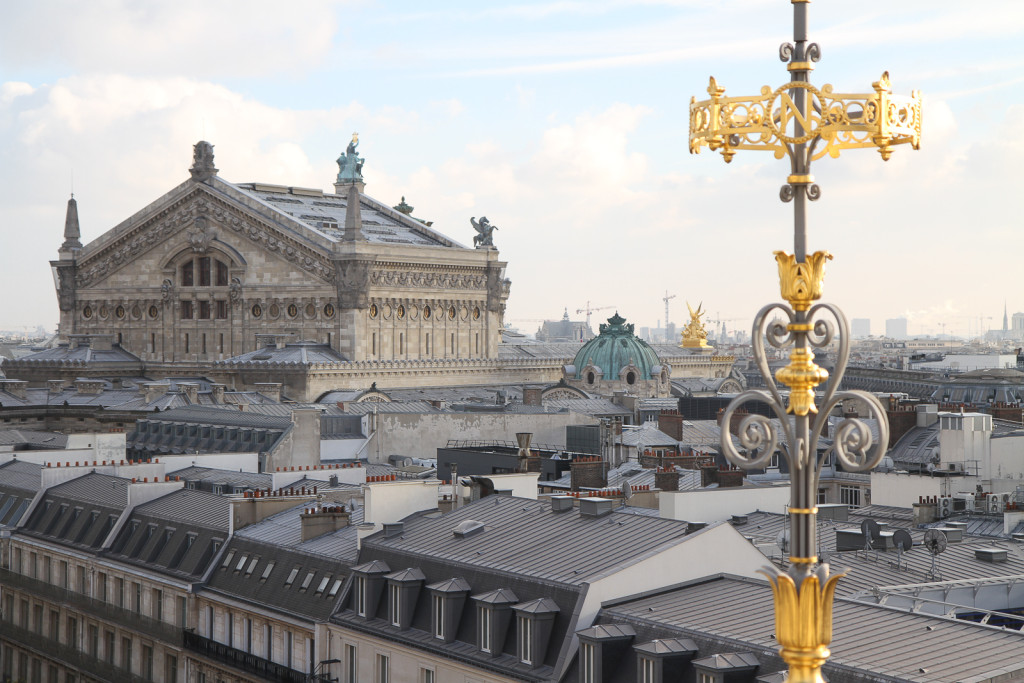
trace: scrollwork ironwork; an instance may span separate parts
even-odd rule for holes
[[[820,61],[822,56],[819,44],[812,42],[806,46],[806,54],[809,61],[816,63]]]
[[[805,186],[807,196],[810,201],[817,201],[821,196],[821,190],[819,185],[814,183]]]
[[[794,198],[795,194],[794,186],[790,184],[784,184],[780,189],[779,195],[782,202],[787,203],[791,202]]]
[[[794,45],[789,42],[783,42],[779,48],[779,56],[781,62],[788,63],[792,58],[794,49]]]

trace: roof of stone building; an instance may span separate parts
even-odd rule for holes
[[[89,344],[71,345],[65,342],[50,348],[42,349],[13,361],[5,361],[5,364],[23,363],[32,364],[46,363],[51,364],[95,364],[110,363],[126,365],[131,364],[142,366],[142,360],[117,344],[112,344],[110,349],[94,349]]]
[[[235,189],[251,197],[266,209],[274,213],[284,214],[311,232],[335,243],[341,241],[346,215],[348,200],[347,194],[335,194],[313,189],[296,188],[256,183],[229,184]],[[403,214],[383,203],[364,194],[359,194],[363,237],[371,243],[458,248],[467,248],[421,222]],[[227,182],[217,177],[217,182]]]
[[[1021,633],[959,620],[909,612],[837,597],[834,604],[832,655],[822,671],[828,680],[844,682],[890,680],[948,683],[990,680],[1024,670],[1024,655],[1020,655]],[[720,574],[652,595],[618,601],[603,608],[597,622],[634,626],[637,644],[657,638],[691,637],[699,647],[699,658],[718,653],[743,652],[756,655],[761,675],[786,668],[777,654],[773,603],[767,582]],[[885,634],[885,647],[879,647],[879,634]],[[632,678],[610,678],[612,683]]]
[[[157,395],[150,401],[146,401],[146,391],[143,385],[152,382],[144,378],[122,379],[116,383],[109,380],[89,378],[89,383],[102,383],[97,392],[79,391],[74,382],[66,383],[58,392],[46,387],[30,387],[24,389],[24,399],[8,391],[0,384],[0,405],[5,407],[20,406],[92,406],[120,410],[148,411],[163,410],[192,405],[206,405],[228,407],[243,405],[249,406],[273,402],[270,398],[253,391],[225,391],[221,402],[214,402],[210,381],[203,378],[174,378],[162,380],[156,384],[167,384],[167,391]],[[198,384],[195,404],[185,395],[181,384]]]
[[[667,446],[678,446],[679,442],[660,430],[656,422],[647,422],[637,427],[624,427],[621,435],[617,440],[624,445],[634,447]]]
[[[67,435],[55,432],[40,431],[17,429],[0,430],[0,446],[13,446],[15,450],[47,449],[64,449],[67,442]]]
[[[341,363],[348,363],[347,359],[328,345],[309,341],[286,343],[281,349],[274,344],[269,344],[261,348],[223,360],[217,362],[217,364],[234,364],[303,365]]]
[[[601,324],[599,335],[585,343],[575,354],[572,364],[576,370],[575,379],[581,379],[584,368],[590,365],[600,368],[605,380],[617,380],[621,369],[631,364],[637,368],[641,379],[649,379],[661,364],[661,360],[651,346],[633,333],[633,324],[625,324],[625,319],[617,313],[605,324]]]
[[[134,508],[111,545],[110,554],[122,561],[143,566],[148,569],[197,580],[203,576],[228,536],[230,517],[230,502],[225,497],[198,490],[181,489]]]
[[[405,532],[400,536],[386,538],[379,534],[364,540],[364,548],[371,544],[381,550],[419,554],[439,560],[494,570],[555,584],[576,585],[592,580],[603,573],[639,560],[654,549],[676,544],[686,535],[687,525],[674,520],[646,518],[612,512],[602,517],[590,517],[578,511],[554,512],[548,502],[501,496],[490,496],[443,515],[435,514],[413,516],[404,520]],[[480,522],[483,531],[464,537],[456,536],[452,530],[464,521]],[[593,552],[595,547],[603,548],[603,552]]]
[[[13,526],[18,523],[34,497],[41,486],[41,465],[17,460],[12,460],[0,465],[0,526]]]
[[[49,488],[20,529],[22,532],[78,546],[97,548],[102,544],[127,505],[129,481],[123,478],[93,472]]]
[[[223,485],[232,488],[236,487],[256,489],[265,489],[272,485],[273,478],[272,474],[237,471],[196,466],[191,466],[169,473],[172,476],[179,477],[186,482],[204,482],[214,485]],[[229,489],[226,493],[233,493]]]

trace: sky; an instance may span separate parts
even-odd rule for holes
[[[469,217],[488,216],[512,286],[505,320],[525,331],[588,306],[596,308],[593,326],[616,310],[639,327],[664,323],[666,293],[673,323],[684,323],[687,301],[730,329],[747,329],[758,308],[779,298],[774,249],[792,251],[792,206],[777,199],[789,165],[764,152],[740,151],[730,165],[706,149],[697,156],[688,152],[688,107],[691,95],[703,100],[712,74],[729,95],[751,95],[789,80],[777,46],[792,39],[792,8],[786,0],[608,0],[420,2],[235,1],[13,0],[0,13],[0,329],[55,328],[58,312],[48,261],[57,257],[69,193],[77,198],[84,242],[93,240],[187,178],[194,142],[209,140],[223,179],[332,189],[338,155],[358,131],[368,195],[393,205],[404,198],[439,231],[468,246],[474,233]],[[873,150],[852,150],[815,162],[813,171],[823,196],[810,207],[809,248],[831,251],[823,299],[840,306],[849,318],[870,318],[874,335],[884,332],[884,319],[906,316],[910,334],[972,334],[1002,325],[1003,307],[1024,312],[1021,272],[1024,139],[1017,124],[1024,115],[1024,2],[989,0],[983,12],[954,0],[822,2],[810,4],[810,37],[823,52],[810,81],[848,93],[865,92],[888,69],[896,94],[925,93],[922,149],[900,146],[887,163]]]

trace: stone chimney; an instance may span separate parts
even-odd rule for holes
[[[142,392],[146,403],[151,403],[168,392],[170,384],[166,383],[146,383],[141,385]]]
[[[254,385],[257,392],[277,402],[281,402],[282,384],[280,383],[255,383]]]
[[[523,392],[523,405],[538,406],[542,405],[541,397],[543,389],[535,387],[524,387]]]
[[[195,383],[178,383],[178,387],[183,396],[188,400],[189,404],[198,404],[198,395],[199,385]]]
[[[26,389],[28,385],[28,382],[24,380],[19,380],[8,379],[4,380],[0,380],[0,389],[20,399],[26,399]]]
[[[57,379],[55,380],[48,380],[47,382],[48,394],[58,394],[63,392],[66,385],[64,380]]]
[[[338,530],[349,525],[350,514],[344,505],[328,505],[322,507],[306,509],[301,516],[301,541],[304,542]]]
[[[214,403],[220,404],[224,403],[224,398],[226,387],[224,384],[215,383],[211,383],[211,396]]]
[[[100,380],[77,379],[75,383],[76,392],[85,395],[98,395],[102,393],[105,386],[105,382]]]

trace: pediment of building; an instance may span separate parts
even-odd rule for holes
[[[76,278],[77,288],[94,287],[127,266],[139,260],[147,253],[174,241],[200,254],[217,241],[231,241],[242,245],[241,251],[259,250],[287,262],[291,266],[327,283],[333,282],[334,272],[328,249],[317,245],[240,204],[200,183],[186,183],[182,192],[170,193],[87,246],[80,254]]]

